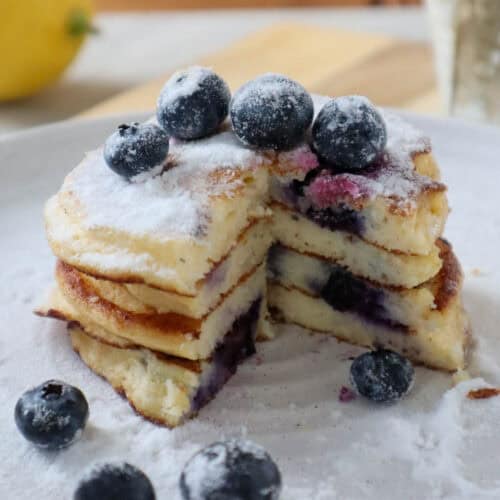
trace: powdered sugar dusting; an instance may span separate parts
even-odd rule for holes
[[[235,135],[230,131],[225,131],[203,140],[188,142],[176,141],[175,139],[171,140],[171,154],[174,162],[184,168],[190,169],[190,173],[194,174],[199,170],[207,170],[208,171],[220,168],[252,168],[270,163],[269,156],[244,147],[237,139]]]
[[[305,173],[318,167],[319,163],[317,156],[312,151],[308,145],[304,144],[287,152],[280,152],[277,159],[278,163],[287,167],[297,168]]]
[[[415,155],[431,151],[430,140],[420,131],[393,113],[379,109],[386,123],[388,140],[383,156],[376,164],[359,173],[344,173],[333,175],[327,170],[321,173],[311,184],[306,191],[313,204],[321,208],[341,203],[355,204],[378,197],[385,197],[391,205],[395,206],[402,210],[413,210],[416,206],[418,194],[428,189],[444,189],[443,185],[415,171],[414,160]],[[318,99],[316,103],[324,104],[324,99]]]
[[[366,177],[373,182],[372,188],[374,195],[381,195],[391,199],[402,207],[406,205],[411,208],[416,206],[416,197],[423,191],[430,188],[443,189],[443,185],[431,179],[416,172],[413,162],[415,155],[431,151],[430,139],[417,129],[393,113],[382,111],[388,133],[388,140],[383,160],[383,166],[368,173]]]
[[[345,130],[351,125],[353,121],[359,121],[367,118],[366,112],[364,108],[373,106],[370,100],[363,96],[342,96],[335,99],[335,102],[340,113],[344,113],[346,118],[345,122],[339,123],[338,120],[335,124],[331,123],[327,128],[334,130],[338,128]],[[371,121],[373,124],[373,117],[369,116],[368,117]]]
[[[188,490],[190,500],[204,500],[213,496],[213,492],[223,488],[232,472],[231,467],[236,461],[241,452],[252,456],[259,461],[269,460],[269,456],[264,448],[247,439],[230,439],[222,443],[214,443],[207,449],[195,455],[186,466],[183,473],[183,483]],[[265,491],[261,491],[262,498],[268,498],[272,500],[277,500],[280,489],[279,484],[272,488],[264,484]]]
[[[223,182],[214,181],[210,175],[227,168],[230,174],[235,170],[252,170],[269,162],[268,157],[243,147],[231,132],[225,132],[199,141],[185,142],[171,139],[169,161],[162,175],[150,176],[138,182],[129,182],[114,173],[106,166],[100,149],[89,153],[84,161],[68,177],[60,193],[71,192],[76,196],[83,211],[82,223],[89,228],[111,228],[137,235],[154,234],[157,239],[195,238],[200,231],[200,227],[210,215],[210,197],[223,193],[229,195],[240,181],[230,175],[225,177]]]
[[[250,105],[256,107],[257,112],[264,102],[277,113],[283,104],[282,100],[284,97],[289,106],[298,106],[300,97],[297,94],[297,89],[302,88],[295,82],[290,80],[283,75],[272,73],[266,73],[255,79],[266,84],[261,86],[253,85],[254,81],[248,82],[239,89],[235,97],[242,100],[249,101]]]
[[[47,408],[47,406],[42,404],[37,404],[33,409],[33,416],[32,423],[34,427],[48,431],[53,428],[61,428],[69,424],[71,417],[68,415],[60,415],[56,413],[53,409]]]
[[[194,500],[202,500],[206,497],[205,492],[210,488],[216,489],[223,485],[227,473],[226,464],[228,449],[221,443],[212,446],[210,455],[206,454],[198,454],[193,457],[186,468],[184,472],[186,482],[190,487],[190,497]]]
[[[192,95],[195,92],[200,88],[200,83],[211,73],[210,69],[199,66],[192,66],[187,69],[175,72],[166,83],[159,98],[163,103],[167,99],[172,102],[181,97]],[[179,79],[182,79],[182,85],[178,85]]]
[[[232,99],[230,115],[233,128],[241,141],[248,145],[277,150],[285,150],[293,148],[302,141],[304,134],[311,122],[313,115],[313,102],[308,92],[298,83],[280,74],[266,73],[246,83],[236,91]]]
[[[211,175],[225,168],[230,175],[235,169],[252,169],[271,164],[273,160],[292,170],[297,169],[305,173],[319,166],[317,158],[308,145],[303,144],[290,151],[278,153],[277,157],[271,152],[262,153],[244,146],[229,129],[205,139],[187,142],[171,139],[168,166],[161,175],[142,177],[141,182],[130,183],[116,175],[106,166],[100,150],[89,153],[85,161],[71,174],[62,189],[72,191],[78,199],[84,212],[82,220],[87,227],[110,228],[138,235],[155,234],[156,239],[195,238],[210,214],[209,196],[225,193],[229,194],[239,181],[230,177],[224,177],[224,182],[214,182]],[[374,169],[364,174],[344,174],[340,176],[322,175],[311,188],[312,201],[322,207],[350,198],[355,201],[364,198],[383,196],[411,208],[412,200],[421,190],[435,183],[431,179],[415,174],[412,157],[418,153],[430,150],[430,142],[422,133],[392,113],[381,111],[387,126],[388,140],[383,168]],[[319,96],[313,96],[316,110],[329,100]]]

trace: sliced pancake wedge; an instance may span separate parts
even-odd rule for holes
[[[272,241],[271,233],[269,227],[270,222],[267,218],[256,221],[241,234],[228,255],[214,265],[208,274],[197,283],[197,289],[195,295],[181,294],[174,291],[163,290],[157,287],[138,283],[130,283],[101,278],[95,283],[100,286],[109,288],[111,293],[120,294],[127,297],[130,304],[134,303],[134,297],[145,310],[153,310],[160,313],[175,313],[193,318],[202,318],[218,304],[223,296],[236,286],[242,277],[250,273],[266,259],[267,253]]]
[[[266,206],[268,177],[266,165],[271,161],[264,155],[242,148],[232,133],[224,132],[213,137],[185,144],[177,143],[171,145],[170,159],[162,174],[140,182],[130,182],[121,178],[108,168],[100,150],[93,151],[67,176],[59,192],[47,202],[45,210],[45,222],[48,241],[55,255],[65,262],[89,274],[130,283],[145,283],[165,290],[193,296],[197,293],[197,286],[219,261],[228,255],[242,233],[257,220],[270,217]]]
[[[428,255],[414,255],[391,251],[367,242],[358,236],[345,231],[337,230],[333,231],[323,228],[303,215],[275,202],[271,206],[274,216],[273,229],[276,240],[288,247],[303,253],[307,253],[337,261],[341,265],[346,267],[355,274],[386,285],[412,288],[430,279],[438,273],[442,264],[439,254],[439,249],[435,244]]]
[[[73,347],[83,360],[94,372],[103,377],[120,393],[124,395],[134,409],[149,420],[171,427],[175,427],[187,419],[192,417],[216,395],[226,382],[236,371],[239,363],[255,352],[254,343],[260,305],[258,299],[232,323],[229,331],[208,360],[191,361],[157,352],[129,343],[125,344],[121,341],[115,342],[114,336],[109,335],[105,341],[99,333],[95,336],[92,327],[84,327],[72,321],[68,327]]]
[[[271,168],[270,194],[273,200],[301,214],[325,229],[332,231],[338,230],[355,235],[370,243],[388,250],[409,254],[426,255],[433,251],[435,241],[442,233],[448,213],[445,185],[439,181],[440,175],[439,169],[432,155],[430,141],[419,131],[392,113],[383,112],[387,130],[388,142],[384,153],[375,163],[364,169],[344,171],[311,160],[307,161],[308,168],[297,170]]]
[[[230,328],[231,324],[257,300],[260,304],[258,312],[260,335],[269,335],[270,330],[266,324],[266,274],[265,263],[261,264],[241,279],[239,283],[203,318],[193,318],[173,313],[160,313],[143,304],[134,297],[125,294],[123,289],[117,291],[107,283],[89,276],[62,262],[58,262],[56,270],[56,278],[60,295],[72,308],[67,311],[61,311],[61,315],[70,321],[75,321],[83,325],[95,324],[110,333],[136,344],[168,354],[193,360],[207,359]],[[58,310],[49,304],[45,306],[45,310]]]
[[[294,323],[312,330],[331,334],[345,341],[369,347],[382,347],[396,350],[414,361],[432,367],[451,371],[464,368],[466,364],[469,341],[469,325],[462,303],[460,293],[463,278],[458,262],[449,244],[440,239],[439,244],[443,267],[436,277],[421,285],[410,290],[385,287],[354,275],[334,262],[318,259],[280,247],[274,248],[269,259],[269,305],[277,320]]]

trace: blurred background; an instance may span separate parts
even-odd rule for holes
[[[209,65],[219,72],[234,89],[249,78],[266,71],[281,72],[299,80],[311,91],[330,95],[353,94],[367,95],[380,105],[397,107],[423,113],[460,116],[465,119],[500,124],[500,0],[156,0],[0,0],[0,45],[4,53],[0,82],[0,135],[63,119],[153,109],[160,86],[174,69],[194,63]]]
[[[185,1],[179,0],[97,0],[96,4],[98,8],[106,10],[149,9],[174,9],[197,8],[227,8],[258,7],[287,7],[310,6],[365,6],[388,5],[401,5],[420,4],[421,0],[316,0],[312,1],[302,0],[276,0],[272,1],[260,0],[240,0],[236,1],[222,0],[215,0],[207,2],[200,0],[189,0]]]

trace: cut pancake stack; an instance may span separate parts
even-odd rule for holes
[[[234,137],[227,133],[205,141],[172,147],[168,168],[162,181],[156,178],[140,183],[131,183],[120,178],[105,166],[101,151],[92,153],[67,177],[59,193],[48,202],[46,209],[46,228],[49,241],[59,260],[56,266],[56,286],[40,313],[69,321],[73,346],[87,364],[127,397],[136,410],[150,419],[173,427],[195,413],[209,401],[235,371],[238,363],[255,352],[254,342],[257,334],[262,337],[271,335],[266,319],[266,254],[271,243],[270,212],[267,206],[267,157],[240,148]]]
[[[431,154],[430,143],[420,132],[391,114],[385,113],[388,141],[384,154],[377,164],[361,173],[332,173],[320,167],[301,177],[285,172],[276,173],[270,183],[276,243],[269,256],[269,305],[275,317],[315,331],[330,333],[341,339],[365,346],[393,349],[420,363],[443,370],[455,370],[465,367],[469,333],[467,320],[460,298],[462,279],[460,267],[449,244],[441,236],[448,212],[445,187],[439,180],[439,170]]]
[[[165,172],[140,182],[128,182],[106,167],[101,150],[90,153],[66,179],[59,193],[47,202],[45,217],[48,240],[57,258],[55,287],[38,313],[68,321],[73,347],[90,368],[107,379],[144,417],[174,427],[200,410],[236,371],[237,364],[255,351],[255,337],[270,338],[266,297],[275,320],[292,323],[360,345],[391,348],[422,364],[446,370],[464,368],[468,341],[468,324],[460,299],[462,278],[459,265],[448,243],[440,239],[448,212],[445,191],[427,139],[397,118],[386,113],[388,143],[381,161],[361,173],[332,173],[321,166],[307,143],[285,153],[261,152],[244,147],[229,129],[205,139],[188,142],[172,140]]]

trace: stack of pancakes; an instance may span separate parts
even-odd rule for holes
[[[469,333],[468,321],[461,302],[462,272],[450,246],[441,236],[448,213],[445,185],[441,183],[439,169],[432,156],[430,142],[420,132],[390,113],[383,113],[387,128],[388,143],[383,156],[376,165],[359,173],[331,173],[326,169],[314,168],[300,178],[285,171],[273,176],[270,189],[277,244],[272,249],[268,263],[270,307],[276,317],[315,331],[331,333],[339,338],[361,345],[389,348],[400,352],[414,361],[443,370],[455,370],[465,367]]]
[[[445,191],[427,139],[409,125],[385,113],[389,141],[383,158],[372,168],[359,173],[334,173],[320,166],[316,156],[305,143],[288,153],[260,152],[244,148],[228,128],[207,139],[189,142],[171,140],[169,158],[162,174],[140,182],[127,182],[107,168],[100,149],[87,155],[84,161],[67,176],[60,191],[48,201],[45,213],[48,240],[57,258],[55,287],[38,313],[68,321],[73,346],[90,368],[107,379],[144,417],[174,427],[204,406],[236,370],[237,364],[255,351],[254,339],[273,337],[267,318],[267,295],[274,319],[293,323],[361,345],[389,347],[416,361],[449,371],[464,367],[469,327],[460,300],[462,275],[449,245],[440,238],[447,215]]]
[[[270,337],[270,328],[266,321],[266,257],[271,241],[271,215],[267,205],[267,157],[241,148],[233,135],[227,132],[213,138],[188,144],[173,144],[164,176],[137,183],[127,182],[107,168],[100,150],[93,152],[68,176],[59,192],[47,203],[45,215],[48,240],[58,259],[56,267],[56,287],[39,313],[67,320],[74,348],[88,365],[127,397],[137,411],[152,420],[174,426],[195,413],[209,401],[235,371],[239,362],[255,352],[255,336]]]

